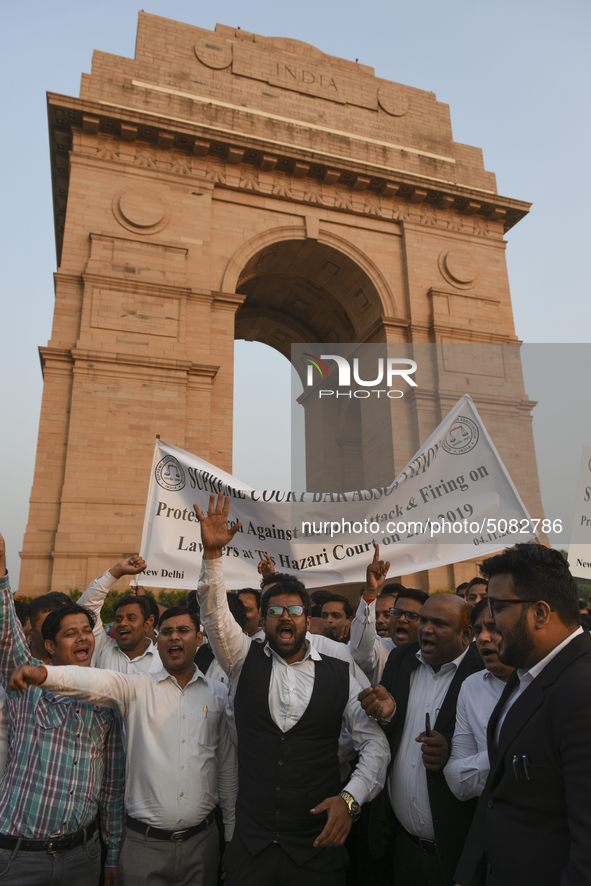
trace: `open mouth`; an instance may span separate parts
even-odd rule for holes
[[[86,660],[89,656],[89,649],[88,645],[83,647],[80,647],[73,651],[73,656],[76,660],[81,661]]]
[[[396,638],[400,639],[404,639],[408,638],[408,629],[402,625],[398,625],[395,630],[395,634]]]
[[[287,625],[279,627],[278,634],[278,639],[288,642],[293,639],[293,628]]]
[[[121,628],[117,630],[117,635],[122,639],[124,639],[130,636],[131,632],[129,629],[121,629]]]
[[[180,657],[183,653],[183,647],[177,644],[175,644],[168,647],[168,653],[171,658],[175,659]]]
[[[435,644],[433,640],[429,639],[423,637],[421,641],[421,650],[424,652],[429,652],[435,650]]]
[[[497,655],[497,652],[498,651],[486,648],[480,650],[481,659],[485,660],[489,660]]]

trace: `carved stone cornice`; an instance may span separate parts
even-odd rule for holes
[[[56,238],[59,258],[61,250],[69,180],[69,170],[73,128],[92,138],[105,134],[128,142],[136,139],[150,147],[168,152],[173,146],[177,154],[186,154],[188,165],[191,157],[215,157],[235,168],[273,171],[289,180],[309,182],[309,187],[335,186],[361,197],[366,194],[367,206],[361,210],[345,201],[342,206],[335,204],[335,208],[352,213],[375,212],[375,202],[392,196],[407,203],[431,206],[440,211],[451,209],[461,214],[502,222],[505,232],[527,214],[531,204],[498,195],[489,190],[457,184],[449,179],[395,168],[318,149],[275,141],[263,135],[241,133],[195,121],[173,117],[141,109],[49,93],[48,98]],[[299,200],[291,194],[291,188],[277,188],[270,197]],[[223,174],[215,183],[215,187],[237,189],[241,184],[229,182]],[[242,177],[243,187],[256,187],[257,170],[254,179],[250,173]],[[124,161],[110,157],[107,163],[126,166]],[[300,202],[310,201],[314,195],[310,191]],[[305,121],[293,121],[305,129]],[[423,151],[407,148],[420,155]]]

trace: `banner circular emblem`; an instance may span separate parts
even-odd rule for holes
[[[181,465],[177,459],[170,455],[166,455],[158,464],[155,470],[155,477],[158,484],[163,488],[169,491],[177,491],[183,489],[186,483],[185,474]]]
[[[466,417],[459,416],[454,422],[450,430],[442,442],[443,449],[450,454],[464,454],[469,452],[478,444],[479,434],[478,427],[474,421]]]

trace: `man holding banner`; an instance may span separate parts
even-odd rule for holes
[[[233,707],[238,737],[239,779],[235,835],[225,855],[226,886],[264,886],[305,875],[307,886],[341,886],[345,881],[346,852],[342,845],[363,803],[373,798],[384,783],[389,754],[388,744],[376,723],[366,717],[357,699],[361,689],[344,662],[318,653],[305,635],[310,622],[310,598],[298,580],[277,582],[262,598],[261,608],[266,644],[253,642],[234,622],[228,610],[222,567],[222,551],[240,530],[240,524],[228,525],[229,498],[211,496],[207,516],[194,506],[202,529],[203,571],[199,586],[200,614],[217,659],[230,678],[229,707]],[[360,761],[344,791],[340,791],[337,745],[343,723],[350,732]]]

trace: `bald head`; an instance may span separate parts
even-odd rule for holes
[[[468,646],[472,637],[472,627],[470,621],[470,608],[463,599],[454,594],[436,594],[426,601],[421,612],[417,636],[424,659],[437,671],[442,665],[455,660]]]

